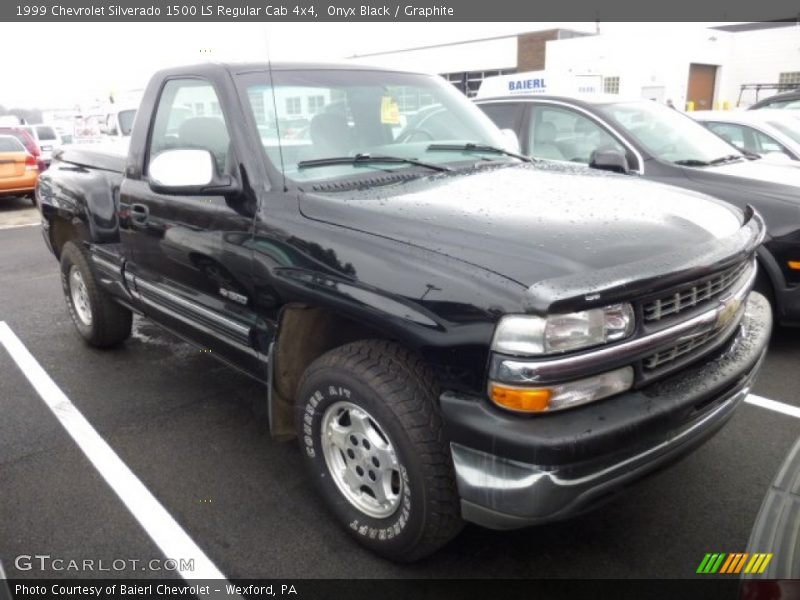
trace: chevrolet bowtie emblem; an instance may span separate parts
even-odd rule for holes
[[[736,297],[732,297],[722,302],[723,308],[718,315],[716,323],[716,329],[724,329],[734,318],[738,312],[742,302],[740,298]]]

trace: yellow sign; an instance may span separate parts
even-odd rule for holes
[[[393,100],[393,98],[389,96],[383,96],[381,104],[381,123],[392,125],[400,125],[400,115],[399,106],[397,102]]]

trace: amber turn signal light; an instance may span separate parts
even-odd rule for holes
[[[496,383],[490,383],[490,389],[491,399],[498,405],[512,410],[530,412],[539,412],[547,410],[552,396],[552,390],[546,388],[542,389],[520,388],[500,385]]]
[[[796,261],[790,260],[787,263],[790,269],[795,270],[800,270],[800,261]]]

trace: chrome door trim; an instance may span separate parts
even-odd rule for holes
[[[236,334],[236,335],[249,340],[250,328],[208,309],[197,303],[183,298],[171,292],[162,289],[154,284],[144,281],[139,277],[135,277],[135,285],[139,291],[145,290],[159,297],[182,307],[215,323],[222,328]],[[149,303],[161,308],[162,306],[150,300]],[[149,300],[143,296],[144,301]]]

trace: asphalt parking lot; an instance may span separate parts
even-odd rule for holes
[[[688,458],[642,482],[616,501],[576,520],[513,532],[493,532],[469,525],[454,542],[430,558],[412,565],[395,565],[366,553],[333,522],[304,475],[297,445],[273,442],[258,405],[266,399],[262,387],[143,320],[136,319],[133,337],[120,349],[102,352],[85,346],[74,331],[64,306],[57,264],[45,247],[37,224],[38,216],[21,200],[0,211],[0,316],[79,411],[225,576],[232,578],[491,577],[627,578],[632,577],[690,578],[706,552],[743,552],[764,492],[800,432],[797,418],[745,403],[722,432]],[[17,555],[45,554],[71,559],[117,560],[163,558],[163,554],[59,423],[4,348],[0,347],[0,556],[9,577],[93,576],[89,573],[20,570],[15,565]],[[799,344],[795,330],[777,330],[755,394],[800,407]],[[165,573],[127,568],[112,575],[155,578]]]

